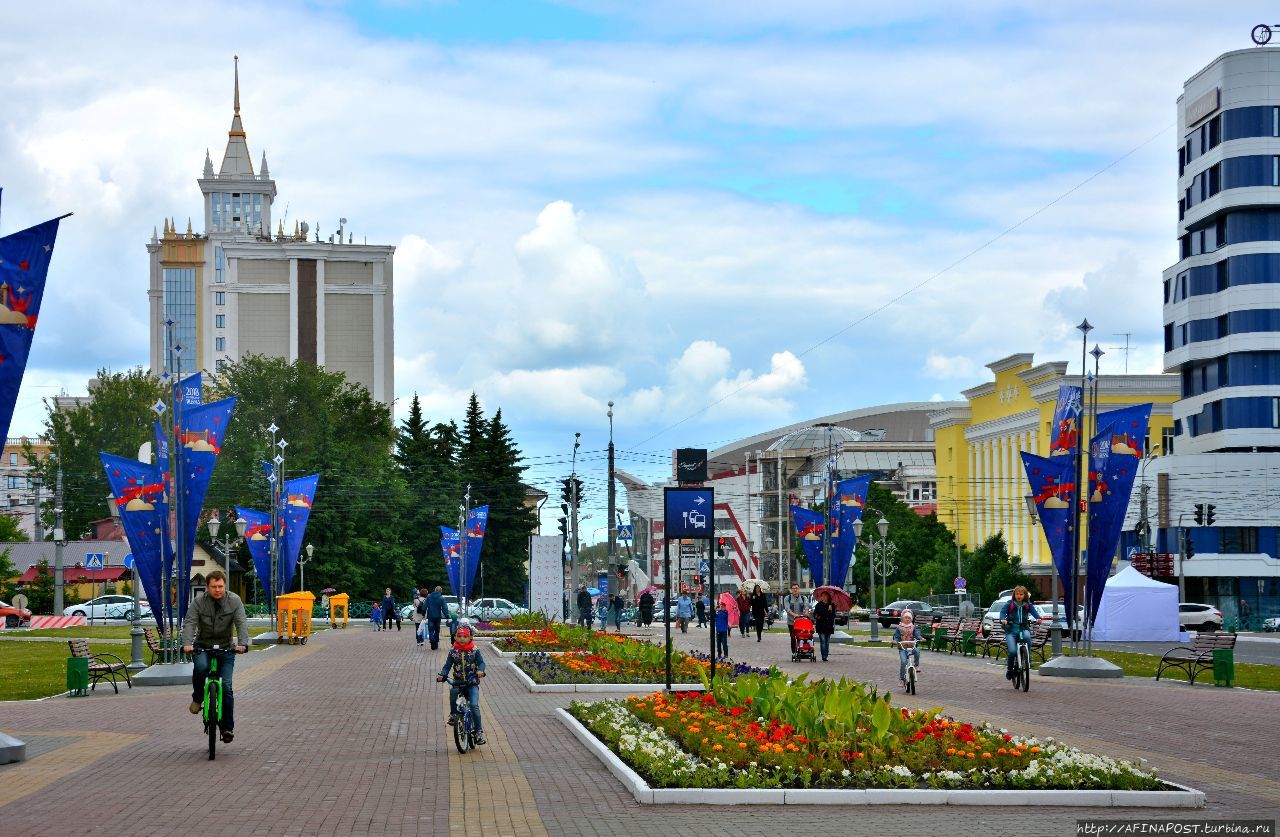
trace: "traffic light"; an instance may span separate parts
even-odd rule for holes
[[[718,556],[722,558],[726,556],[727,539],[723,537],[717,538],[718,552]]]
[[[1209,526],[1213,526],[1215,521],[1215,505],[1211,504],[1207,504],[1205,507],[1205,525]]]
[[[1184,531],[1183,535],[1184,541],[1184,560],[1193,558],[1195,553],[1193,543],[1189,531]]]
[[[572,480],[569,478],[565,478],[559,481],[562,487],[561,495],[562,503],[562,510],[567,514],[573,498],[572,493]]]
[[[625,568],[619,565],[617,572],[618,577],[621,582],[626,579],[627,572]]]
[[[568,539],[569,535],[568,528],[568,520],[564,517],[558,518],[558,526],[562,538]]]
[[[695,585],[701,585],[701,578],[700,574],[694,574],[693,580]]]
[[[1193,516],[1197,526],[1204,526],[1205,508],[1204,504],[1195,504],[1195,508]]]

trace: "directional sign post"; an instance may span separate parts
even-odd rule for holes
[[[709,540],[714,536],[714,490],[706,488],[664,488],[664,566],[667,603],[673,594],[670,554],[670,540],[683,538]],[[665,622],[666,656],[666,688],[669,692],[672,687],[672,670],[671,666],[672,642],[669,617]],[[715,677],[715,626],[713,617],[711,624],[711,661],[710,677]],[[711,589],[711,600],[714,601],[714,589]]]
[[[101,553],[90,553],[86,555],[85,564],[85,569],[100,570],[104,568],[104,555]]]
[[[617,539],[622,542],[630,543],[633,539],[633,526],[629,524],[622,524],[617,527]]]

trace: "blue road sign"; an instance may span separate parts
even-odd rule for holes
[[[85,564],[86,569],[98,570],[103,569],[104,563],[104,555],[101,553],[90,553],[86,555]]]
[[[633,540],[633,526],[629,524],[624,524],[617,527],[617,540],[627,542]]]
[[[954,578],[954,587],[958,590],[962,590],[966,588],[966,580],[963,576]]]
[[[127,569],[132,570],[134,566],[134,558],[131,552],[124,557],[123,562],[123,566]]]
[[[708,562],[704,561],[699,564],[699,573],[703,575],[708,575],[710,572],[710,567]]]
[[[714,490],[705,488],[665,488],[664,507],[665,535],[668,539],[683,538],[710,538],[714,536]]]

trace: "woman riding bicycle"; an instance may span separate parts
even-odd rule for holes
[[[456,709],[458,696],[464,691],[473,716],[476,729],[474,740],[477,745],[486,744],[479,706],[479,680],[485,676],[485,662],[472,640],[470,627],[463,625],[457,628],[454,644],[448,653],[445,664],[436,678],[437,682],[444,682],[452,670],[453,677],[450,681],[450,717],[448,723],[453,726],[457,721]]]
[[[1012,680],[1018,640],[1029,642],[1031,637],[1031,627],[1041,619],[1041,613],[1030,600],[1028,590],[1023,586],[1016,586],[1013,591],[1012,597],[1001,610],[1000,621],[1004,627],[1007,650],[1007,661],[1006,678]]]
[[[901,613],[899,625],[894,629],[893,644],[899,649],[900,667],[899,675],[902,686],[906,684],[906,672],[909,655],[914,654],[914,666],[918,672],[920,668],[920,654],[918,644],[923,638],[919,627],[914,624],[914,613],[908,609]]]

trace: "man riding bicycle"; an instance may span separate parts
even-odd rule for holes
[[[1016,586],[1013,591],[1012,597],[1003,608],[1000,615],[1000,622],[1004,626],[1007,651],[1007,660],[1006,679],[1013,679],[1013,674],[1018,641],[1030,642],[1032,628],[1041,618],[1040,612],[1030,600],[1028,590],[1023,586]]]
[[[449,726],[458,723],[456,711],[458,695],[464,691],[477,729],[474,738],[475,745],[486,744],[479,706],[479,680],[485,676],[485,661],[473,642],[470,628],[464,625],[457,629],[454,643],[447,655],[445,664],[436,678],[437,682],[444,682],[452,670],[449,704],[450,710]]]
[[[227,591],[225,573],[221,570],[213,570],[206,576],[206,591],[195,598],[187,612],[181,632],[182,651],[193,656],[193,696],[188,710],[193,714],[200,714],[206,681],[210,668],[210,654],[217,653],[223,692],[222,715],[220,722],[221,740],[229,744],[234,738],[234,705],[233,686],[234,654],[246,652],[249,644],[247,619],[242,600],[234,593]],[[234,626],[237,643],[232,647],[232,630]],[[210,650],[215,644],[221,649],[216,652]]]

